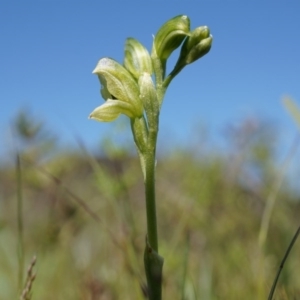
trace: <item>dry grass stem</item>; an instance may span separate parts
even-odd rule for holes
[[[32,295],[31,291],[32,289],[32,285],[36,277],[36,273],[33,272],[33,269],[36,263],[37,257],[34,255],[30,264],[27,271],[27,275],[24,288],[20,297],[20,300],[30,300]]]

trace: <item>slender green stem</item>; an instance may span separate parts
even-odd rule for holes
[[[147,226],[147,232],[146,245],[144,255],[144,261],[148,290],[148,296],[150,300],[161,300],[162,292],[162,278],[163,258],[158,255],[158,246],[157,223],[156,212],[155,189],[155,183],[156,145],[158,129],[158,114],[157,117],[157,122],[154,122],[149,131],[147,143],[147,149],[144,154],[145,168],[145,192],[146,204]]]
[[[156,147],[159,124],[159,112],[165,91],[166,90],[163,86],[163,82],[165,69],[165,65],[160,61],[156,55],[155,48],[153,48],[152,55],[152,59],[156,83],[156,97],[152,95],[150,90],[149,97],[153,97],[153,101],[157,100],[159,105],[152,105],[147,112],[148,127],[147,136],[147,140],[145,150],[141,149],[141,155],[140,155],[142,166],[144,166],[144,175],[145,191],[146,205],[147,227],[147,232],[146,245],[144,255],[144,263],[147,280],[148,294],[148,298],[151,300],[161,300],[162,292],[162,278],[163,258],[158,253],[158,240],[157,225],[156,208],[155,185],[156,152]]]
[[[18,275],[18,280],[19,290],[21,291],[23,287],[23,283],[24,261],[24,256],[23,235],[23,207],[22,186],[22,176],[20,158],[19,154],[17,154],[16,161],[16,166],[17,188],[17,210],[18,232],[18,268],[19,266]]]
[[[151,145],[151,141],[149,139],[150,146],[147,153],[146,162],[145,190],[146,202],[147,225],[147,229],[148,239],[150,245],[158,254],[158,248],[157,225],[156,210],[155,187],[155,145]]]
[[[163,85],[164,89],[168,89],[167,88],[171,82],[175,77],[185,66],[186,65],[180,64],[182,65],[176,65],[172,71],[165,79],[163,83]]]

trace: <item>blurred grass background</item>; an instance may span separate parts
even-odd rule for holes
[[[90,154],[81,141],[79,149],[60,149],[57,142],[57,133],[48,132],[45,124],[41,123],[26,112],[20,112],[13,125],[16,153],[10,151],[0,165],[0,299],[18,299],[21,292],[20,281],[26,279],[26,269],[35,253],[37,255],[36,276],[32,289],[32,299],[54,300],[99,299],[144,299],[143,292],[145,281],[143,266],[143,254],[146,224],[143,182],[139,163],[132,144],[116,145],[108,138],[102,140],[97,153]],[[290,159],[295,156],[296,143],[285,156],[284,161],[279,161],[276,156],[281,147],[275,125],[267,122],[247,118],[237,126],[229,126],[225,132],[226,150],[222,150],[211,143],[209,135],[200,130],[191,137],[191,147],[168,145],[168,150],[159,152],[157,164],[157,204],[160,252],[165,259],[164,268],[164,299],[208,300],[219,299],[266,299],[282,258],[299,224],[299,191],[292,186],[286,174]],[[276,299],[300,299],[300,248],[299,241],[295,245],[281,275],[276,291]],[[275,201],[264,239],[259,240],[263,217],[269,201]],[[16,167],[16,154],[20,156],[20,169]],[[18,192],[22,214],[18,216]],[[21,279],[18,271],[24,265]]]

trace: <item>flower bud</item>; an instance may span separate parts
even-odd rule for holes
[[[143,107],[140,99],[139,98],[139,88],[136,82],[130,73],[121,65],[112,59],[108,58],[101,58],[93,72],[93,73],[98,75],[100,82],[102,86],[101,93],[105,100],[109,99],[115,99],[131,104],[134,110],[134,114],[137,116],[141,116],[143,113]]]
[[[206,26],[202,26],[196,28],[192,31],[190,36],[185,40],[181,48],[180,57],[184,57],[190,52],[192,48],[202,40],[208,37],[210,33],[209,30],[210,29]]]
[[[190,36],[186,39],[182,46],[180,55],[178,60],[177,65],[186,65],[191,63],[195,61],[203,56],[208,53],[211,47],[212,41],[212,37],[210,34],[209,28],[206,26],[202,26],[197,28],[192,31]]]
[[[168,59],[172,52],[180,46],[185,37],[189,35],[190,26],[190,22],[189,18],[185,15],[180,15],[171,19],[164,24],[162,26],[157,33],[155,37],[154,42],[155,47],[157,56],[164,61]]]
[[[199,43],[194,46],[188,54],[186,58],[186,64],[189,64],[197,60],[206,54],[210,51],[213,39],[212,35],[211,34],[208,38],[204,39]]]
[[[151,58],[148,51],[147,50],[140,42],[133,38],[129,38],[126,40],[125,47],[124,67],[131,73],[136,80],[138,80],[141,75],[145,72],[149,73],[151,75],[153,71]]]

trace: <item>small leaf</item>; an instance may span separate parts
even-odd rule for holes
[[[146,239],[146,245],[144,253],[144,262],[147,280],[148,286],[148,293],[149,299],[161,300],[162,288],[162,272],[164,260],[151,246],[148,241],[148,239]]]

